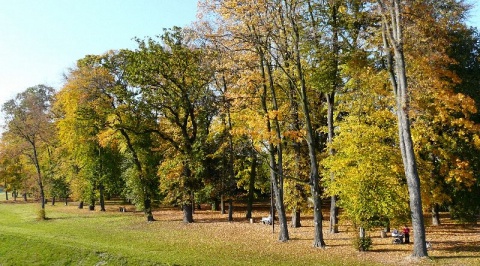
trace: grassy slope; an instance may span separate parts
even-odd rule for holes
[[[303,227],[289,230],[292,241],[280,244],[277,240],[278,228],[275,234],[271,234],[271,228],[258,223],[251,224],[245,221],[241,212],[236,213],[235,222],[226,222],[226,218],[217,212],[199,210],[194,216],[196,222],[192,224],[183,224],[180,210],[164,210],[155,212],[156,222],[146,223],[141,213],[118,213],[118,207],[108,206],[106,213],[78,209],[74,206],[47,206],[47,221],[35,221],[38,204],[12,203],[2,203],[0,194],[0,266],[15,265],[276,265],[397,265],[402,264],[441,265],[480,265],[480,227],[462,227],[445,218],[445,224],[439,227],[427,227],[427,239],[433,243],[434,249],[429,252],[432,260],[413,261],[407,257],[411,252],[412,245],[393,245],[390,238],[381,238],[371,231],[374,242],[373,251],[362,253],[353,250],[351,243],[353,231],[344,225],[340,234],[326,234],[327,250],[312,249],[312,222],[310,218],[302,220]],[[256,219],[267,213],[259,212],[254,214]]]
[[[110,212],[104,213],[79,210],[72,206],[47,206],[47,221],[36,221],[35,214],[37,206],[32,204],[0,204],[0,265],[105,265],[151,265],[155,264],[164,265],[313,265],[319,262],[314,250],[312,250],[312,256],[307,257],[285,252],[286,244],[280,244],[273,241],[269,247],[256,246],[249,241],[240,239],[235,236],[236,231],[244,228],[236,228],[234,223],[229,229],[214,232],[208,229],[212,224],[185,225],[180,221],[160,221],[147,224],[142,216]],[[351,264],[342,259],[325,259],[322,264],[338,265]]]

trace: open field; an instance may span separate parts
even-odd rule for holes
[[[243,219],[243,213],[237,212],[234,222],[227,222],[226,215],[204,210],[196,211],[193,224],[183,224],[182,213],[175,209],[163,209],[155,212],[156,222],[146,223],[141,212],[119,213],[117,205],[109,205],[106,212],[79,210],[74,205],[64,206],[60,203],[55,206],[47,206],[47,221],[36,221],[37,204],[13,203],[0,202],[0,265],[253,265],[409,265],[413,264],[426,265],[480,265],[480,227],[464,227],[454,224],[447,219],[443,219],[444,225],[436,228],[430,227],[427,231],[427,238],[433,245],[433,249],[429,253],[432,258],[419,261],[408,258],[412,245],[393,245],[390,238],[380,238],[376,231],[369,233],[373,239],[373,251],[360,253],[351,247],[352,228],[340,227],[341,233],[333,235],[325,232],[326,250],[311,248],[313,232],[311,218],[302,220],[303,228],[289,228],[291,241],[282,244],[277,241],[277,232],[272,235],[272,228],[259,223],[259,219],[267,213],[259,211],[254,213],[257,222],[252,224]]]

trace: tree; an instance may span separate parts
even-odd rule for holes
[[[43,175],[40,155],[43,150],[47,148],[51,139],[54,134],[52,119],[50,111],[54,92],[53,88],[42,85],[28,88],[27,90],[19,94],[13,99],[4,104],[2,110],[5,115],[6,125],[6,133],[10,138],[15,139],[22,145],[23,154],[28,157],[30,161],[34,166],[36,170],[36,182],[40,193],[41,209],[40,218],[45,220],[45,202],[44,179]]]
[[[405,60],[403,46],[404,42],[403,35],[402,9],[403,5],[400,0],[384,1],[378,0],[381,21],[384,50],[387,62],[387,66],[390,76],[390,82],[395,96],[399,143],[402,156],[409,194],[411,214],[415,241],[412,255],[415,257],[428,257],[425,241],[425,232],[420,185],[420,179],[418,173],[410,127],[411,122],[409,116],[410,107]]]
[[[160,42],[150,39],[143,41],[139,40],[139,50],[129,53],[126,75],[129,82],[134,86],[139,88],[144,102],[156,116],[155,118],[159,124],[151,132],[169,144],[171,153],[167,156],[170,162],[165,161],[165,165],[180,167],[175,175],[169,176],[177,180],[173,184],[178,185],[180,195],[176,195],[184,209],[184,221],[188,223],[193,222],[192,209],[193,200],[192,194],[200,185],[199,178],[203,169],[202,160],[204,156],[204,144],[209,132],[210,123],[216,112],[216,98],[210,86],[213,73],[203,48],[195,43],[188,31],[175,28],[171,30],[166,30],[160,38]],[[169,189],[168,193],[175,192]]]

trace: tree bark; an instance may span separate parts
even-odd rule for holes
[[[413,231],[415,241],[413,247],[412,257],[424,257],[428,256],[426,246],[425,228],[423,215],[420,185],[420,181],[418,173],[410,127],[409,110],[409,101],[407,80],[403,46],[403,34],[401,8],[401,0],[395,0],[390,1],[382,0],[377,0],[379,4],[382,17],[382,29],[383,41],[387,58],[387,64],[391,83],[396,99],[396,109],[399,139],[400,146],[409,195]]]
[[[228,221],[233,221],[233,201],[234,200],[230,199],[228,201],[229,208],[228,215]]]
[[[106,211],[105,206],[104,189],[104,188],[103,184],[100,184],[99,187],[99,195],[100,207],[101,207],[100,211]]]
[[[144,214],[147,219],[148,222],[156,221],[155,220],[153,216],[151,204],[151,200],[149,196],[144,198]]]
[[[223,192],[220,197],[220,206],[221,214],[226,214],[224,197]]]
[[[9,200],[8,196],[8,192],[9,191],[5,190],[5,197],[7,201]]]
[[[301,107],[304,113],[306,136],[306,140],[309,152],[310,166],[310,182],[314,208],[314,241],[313,246],[324,248],[326,245],[323,238],[322,226],[321,199],[320,178],[316,153],[316,145],[315,132],[313,128],[310,116],[309,104],[305,78],[303,72],[300,54],[300,35],[298,27],[293,17],[290,18],[295,38],[294,41],[295,65],[298,76],[300,80],[300,89]]]
[[[439,211],[439,207],[437,203],[434,203],[432,206],[432,225],[435,226],[439,226],[441,224],[440,219]]]
[[[83,201],[80,201],[78,207],[78,209],[83,209],[84,203]]]
[[[95,199],[90,199],[89,209],[90,211],[94,211],[95,209]]]
[[[332,31],[332,36],[333,68],[331,90],[330,92],[325,94],[325,97],[327,101],[327,115],[328,137],[328,143],[332,144],[334,136],[334,117],[335,97],[335,93],[337,89],[338,85],[339,59],[339,50],[340,52],[338,33],[339,29],[338,24],[338,6],[337,1],[332,1],[331,9]],[[338,208],[336,205],[337,199],[337,195],[331,196],[330,218],[329,229],[330,233],[338,233]],[[330,155],[334,155],[335,151],[331,147],[329,150]],[[335,178],[332,172],[330,175],[332,182]]]
[[[188,203],[184,203],[183,206],[183,214],[184,212],[183,218],[183,222],[186,223],[193,223],[193,218],[192,205]]]
[[[291,227],[296,228],[298,228],[302,226],[301,223],[301,213],[299,209],[297,208],[295,208],[292,213],[292,220]]]
[[[248,219],[252,218],[252,214],[254,197],[255,184],[256,174],[257,161],[256,152],[252,150],[252,156],[251,169],[249,179],[249,184],[248,199],[247,206],[246,219]]]
[[[52,197],[52,201],[51,205],[54,206],[56,201],[56,197],[54,196]]]
[[[279,237],[279,241],[284,242],[289,240],[288,228],[283,197],[283,172],[282,149],[282,145],[281,141],[276,145],[276,147],[272,141],[269,141],[268,146],[268,153],[270,173],[270,179],[275,200],[275,207],[279,217],[280,228]],[[265,55],[261,47],[257,49],[260,57],[260,69],[263,80],[263,89],[261,97],[261,102],[264,113],[268,116],[268,109],[266,100],[268,88],[270,87],[271,99],[272,97],[273,110],[278,111],[276,100],[275,87],[274,89],[273,78],[271,72],[271,68],[265,57]],[[275,126],[275,135],[280,141],[281,139],[281,135],[279,123],[277,118],[273,119]],[[267,132],[273,132],[273,131],[270,119],[266,119]],[[265,70],[265,68],[268,72],[268,79]],[[275,219],[273,215],[271,219]],[[278,162],[276,158],[276,157],[278,157]]]

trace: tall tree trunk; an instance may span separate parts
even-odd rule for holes
[[[68,204],[68,196],[65,196],[64,200],[66,200],[64,202],[66,207]]]
[[[193,223],[193,218],[192,205],[188,203],[184,203],[183,206],[183,214],[184,212],[183,218],[183,222],[186,223]]]
[[[300,49],[299,45],[300,41],[300,35],[299,30],[294,18],[290,17],[294,35],[294,40],[295,66],[300,82],[300,96],[301,100],[300,104],[304,114],[306,135],[306,139],[309,152],[310,166],[310,177],[311,193],[313,198],[314,216],[314,241],[313,246],[324,248],[326,245],[324,241],[322,228],[321,197],[320,178],[316,154],[317,148],[315,135],[310,116],[309,104],[305,79],[303,72],[300,54]]]
[[[54,206],[56,201],[56,197],[54,196],[52,196],[52,201],[51,205]]]
[[[292,220],[291,227],[296,228],[302,227],[301,226],[301,213],[299,208],[295,208],[292,212]]]
[[[339,58],[339,52],[340,50],[338,33],[339,35],[338,18],[338,5],[337,1],[331,1],[330,10],[331,8],[332,44],[333,59],[332,82],[330,92],[325,94],[325,96],[327,103],[327,115],[328,137],[328,143],[332,144],[334,136],[334,117],[335,95],[338,86]],[[338,233],[338,207],[336,206],[338,197],[337,195],[332,195],[331,198],[330,214],[330,218],[329,229],[330,233]],[[334,155],[335,151],[330,147],[329,152],[330,155]],[[331,173],[330,176],[332,183],[335,177],[333,173]]]
[[[44,212],[45,208],[45,196],[43,183],[40,165],[38,160],[38,156],[36,147],[34,143],[32,143],[33,149],[33,157],[32,159],[35,165],[37,173],[37,182],[40,192],[41,208]],[[45,219],[45,216],[39,218],[44,219]],[[43,215],[45,214],[43,211]]]
[[[104,188],[103,184],[100,184],[99,187],[99,195],[100,209],[101,207],[100,211],[106,211],[105,206]]]
[[[93,198],[90,199],[89,209],[90,211],[94,211],[95,209],[95,199]]]
[[[5,197],[7,201],[9,200],[8,196],[8,192],[9,191],[5,190]]]
[[[151,204],[151,199],[149,195],[146,195],[144,199],[144,214],[147,219],[148,222],[156,221],[155,220],[153,216]]]
[[[252,150],[252,154],[251,161],[252,159],[251,165],[251,169],[249,179],[249,184],[248,199],[247,206],[246,219],[248,219],[252,218],[252,214],[254,197],[255,183],[256,175],[257,159],[256,152]]]
[[[439,205],[436,203],[435,202],[432,206],[432,225],[435,226],[439,226],[441,224],[440,220],[439,209]]]
[[[334,103],[335,93],[333,92],[329,94],[326,94],[327,103],[328,107],[327,113],[328,135],[328,143],[332,144],[334,136]],[[338,213],[339,211],[337,206],[337,202],[338,196],[333,194],[331,197],[330,210],[329,229],[330,233],[339,233],[338,226]],[[334,155],[335,152],[333,148],[329,148],[329,155]],[[334,173],[330,173],[330,178],[332,182],[335,180]]]
[[[228,221],[233,221],[233,201],[234,200],[230,199],[228,201],[229,208],[228,215]]]
[[[279,241],[284,242],[289,240],[288,228],[284,203],[283,194],[283,173],[282,150],[282,145],[281,141],[279,141],[276,147],[270,140],[268,146],[268,151],[270,174],[270,178],[273,190],[275,201],[275,207],[278,214],[280,226]],[[273,109],[278,112],[276,101],[275,88],[273,82],[273,77],[271,74],[271,68],[265,57],[264,51],[259,48],[258,50],[260,57],[260,69],[263,80],[263,90],[261,98],[262,106],[264,112],[267,117],[268,113],[268,109],[266,100],[268,88],[269,86],[272,99]],[[281,140],[281,135],[279,123],[277,118],[274,118],[275,132],[276,137]],[[268,132],[273,132],[272,126],[270,120],[267,119],[266,124]],[[265,68],[268,72],[268,80],[265,70]],[[276,156],[278,157],[278,161],[276,160]],[[273,215],[271,219],[275,219]]]
[[[382,17],[382,27],[383,41],[387,57],[387,64],[390,75],[390,79],[396,100],[396,109],[399,139],[399,143],[402,156],[409,195],[413,231],[415,241],[413,247],[412,257],[427,257],[425,230],[419,177],[418,173],[410,127],[409,110],[409,101],[407,80],[405,62],[403,48],[403,35],[401,7],[401,0],[395,0],[390,1],[382,0],[377,0],[379,4]]]
[[[226,214],[225,205],[224,194],[222,193],[220,197],[220,206],[221,214]]]

